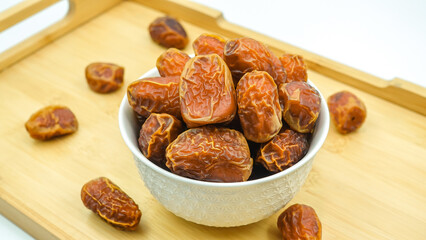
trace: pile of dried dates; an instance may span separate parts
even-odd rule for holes
[[[320,94],[307,83],[307,68],[302,56],[288,54],[278,57],[259,41],[246,37],[227,40],[212,34],[202,34],[193,43],[195,58],[175,48],[170,48],[158,57],[156,64],[160,77],[154,77],[137,80],[129,85],[127,89],[128,102],[136,114],[141,125],[138,142],[141,151],[147,158],[160,167],[182,176],[198,180],[214,182],[240,182],[265,176],[285,170],[298,162],[308,152],[310,135],[313,131],[320,112]]]

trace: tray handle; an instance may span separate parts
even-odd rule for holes
[[[60,0],[25,0],[6,10],[0,14],[0,32],[31,16],[36,13],[46,8],[59,1]]]
[[[0,54],[0,71],[10,66],[39,49],[91,19],[124,0],[69,0],[69,10],[66,16],[61,20],[25,40]],[[12,26],[22,20],[59,1],[57,0],[26,0],[0,14],[0,31]]]

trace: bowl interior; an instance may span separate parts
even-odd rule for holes
[[[133,111],[129,104],[128,105],[127,95],[124,96],[119,109],[119,129],[126,144],[137,160],[141,161],[153,170],[158,172],[176,181],[185,182],[197,185],[223,187],[238,187],[272,181],[277,178],[279,178],[294,171],[314,157],[325,141],[329,128],[329,111],[325,100],[321,93],[315,85],[308,80],[308,83],[316,89],[320,93],[321,99],[321,109],[311,140],[310,147],[307,154],[297,163],[293,166],[281,172],[262,178],[251,180],[245,182],[227,183],[206,182],[182,177],[167,171],[159,167],[146,158],[139,149],[137,140],[139,131],[135,116]],[[140,77],[142,78],[155,77],[159,76],[158,69],[153,68]]]

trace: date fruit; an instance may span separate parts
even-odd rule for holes
[[[26,129],[32,138],[40,140],[48,140],[52,138],[68,134],[74,133],[78,128],[78,122],[75,116],[72,111],[68,108],[64,106],[48,106],[41,109],[35,113],[31,115],[31,116],[25,125]]]
[[[262,145],[259,152],[256,162],[261,163],[268,171],[276,173],[284,170],[292,166],[305,156],[309,149],[309,145],[306,134],[299,133],[294,131],[290,129],[285,129],[287,130],[282,131],[271,140],[267,143]]]
[[[136,113],[146,118],[152,113],[167,113],[174,116],[180,120],[181,116],[179,98],[179,87],[180,77],[176,76],[170,77],[155,77],[138,80],[130,84],[127,89],[127,95],[129,104]]]
[[[137,204],[124,192],[116,185],[107,178],[101,177],[90,181],[83,186],[81,190],[81,198],[84,205],[98,215],[104,220],[115,227],[124,230],[135,230],[139,223],[142,214]]]
[[[306,82],[307,80],[307,66],[302,56],[299,55],[285,54],[279,58],[282,64],[285,69],[287,74],[287,78],[286,82],[290,82],[297,81]]]
[[[228,123],[232,121],[235,116],[237,107],[236,100],[236,95],[231,74],[224,60],[216,54],[196,56],[188,61],[182,73],[179,90],[182,118],[189,128],[210,124],[223,123]]]
[[[251,38],[241,38],[227,41],[224,50],[224,59],[229,68],[236,83],[243,75],[247,73],[255,70],[268,72],[274,80],[278,86],[286,81],[287,75],[284,68],[278,58],[263,44]]]
[[[252,172],[253,162],[247,142],[242,133],[226,128],[220,128],[212,126],[205,126],[198,128],[193,128],[186,131],[179,135],[178,138],[169,145],[166,150],[167,167],[174,173],[178,175],[198,180],[214,182],[237,182],[246,181]]]
[[[195,55],[204,55],[216,53],[217,54],[222,58],[223,58],[223,54],[226,41],[221,37],[217,35],[204,33],[194,40],[193,44],[192,44]]]
[[[157,59],[156,66],[159,72],[160,76],[164,77],[169,76],[180,76],[185,66],[186,62],[190,59],[189,55],[175,48],[170,48],[167,50]]]
[[[322,237],[322,226],[320,221],[315,211],[312,207],[306,205],[300,204],[294,204],[288,208],[278,217],[277,224],[278,228],[283,236],[283,240],[320,240]]]
[[[178,135],[183,131],[183,127],[181,121],[171,115],[164,113],[160,114],[152,113],[146,120],[142,126],[140,132],[139,138],[138,140],[139,146],[144,156],[160,167],[164,168],[166,160],[165,155],[165,151],[168,145],[177,138]]]
[[[123,84],[124,68],[115,64],[109,63],[105,63],[97,62],[91,64],[86,67],[85,72],[86,79],[89,86],[93,91],[100,93],[107,93],[112,92],[120,88]]]
[[[249,140],[259,143],[266,142],[275,136],[280,130],[282,126],[282,111],[280,105],[277,87],[272,77],[267,72],[261,71],[253,71],[246,74],[239,81],[236,89],[237,93],[238,113],[245,137]]]
[[[321,105],[320,104],[320,96],[316,89],[311,86],[305,82],[291,82],[280,85],[279,89],[279,93],[281,105],[283,110],[283,117],[285,121],[292,129],[301,133],[308,133],[313,131],[316,121],[319,115]]]
[[[366,118],[366,108],[364,104],[357,96],[350,92],[346,91],[343,91],[336,93],[329,97],[327,102],[331,116],[332,121],[340,133],[345,134],[352,132],[356,130],[361,127],[364,122]]]
[[[188,42],[188,37],[186,32],[180,23],[176,19],[169,16],[163,16],[165,17],[160,17],[156,19],[150,24],[149,29],[150,35],[153,41],[167,48],[173,48],[184,49]]]

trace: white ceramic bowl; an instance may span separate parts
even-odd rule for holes
[[[282,208],[293,198],[305,181],[311,169],[314,157],[323,144],[329,129],[329,114],[327,105],[323,96],[321,94],[321,109],[313,135],[308,153],[298,163],[282,172],[266,177],[250,181],[234,183],[218,183],[199,181],[179,176],[158,167],[145,157],[139,149],[137,140],[139,131],[132,109],[128,103],[127,96],[123,98],[119,111],[119,125],[122,136],[126,144],[132,153],[140,174],[146,186],[154,197],[167,209],[176,215],[185,219],[196,223],[210,226],[227,227],[245,225],[259,221],[272,215]],[[142,76],[142,78],[159,76],[158,71],[154,68]],[[310,81],[309,83],[318,90]]]

